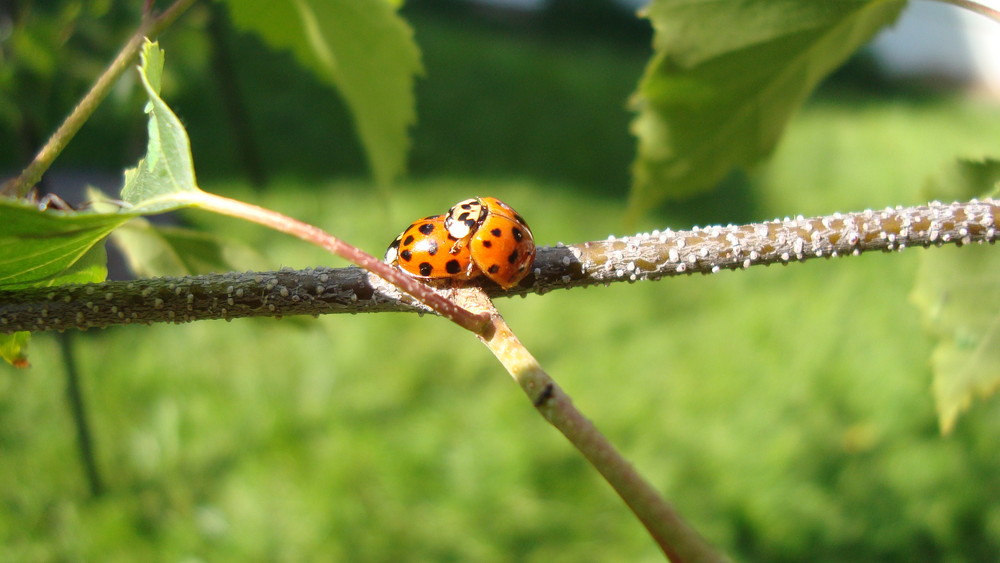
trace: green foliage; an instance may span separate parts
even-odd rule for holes
[[[1000,332],[997,328],[1000,318],[1000,261],[994,248],[948,248],[925,256],[912,297],[924,317],[924,327],[939,339],[931,357],[934,370],[934,390],[942,431],[948,434],[953,430],[959,414],[967,409],[974,398],[992,395],[1000,386]]]
[[[3,19],[3,30],[0,34],[0,147],[0,166],[22,165],[30,155],[23,151],[31,151],[56,127],[113,55],[115,49],[133,29],[122,24],[133,25],[142,5],[142,0],[62,0],[56,1],[22,0],[17,2],[4,2],[0,9],[0,15]]]
[[[140,75],[150,99],[147,110],[150,114],[147,153],[136,168],[126,171],[122,197],[130,207],[102,212],[95,209],[79,212],[47,211],[29,202],[0,198],[0,257],[0,289],[13,290],[20,288],[100,281],[107,276],[105,249],[100,243],[116,228],[138,215],[178,209],[191,204],[200,192],[196,186],[188,139],[180,122],[158,95],[163,66],[163,53],[156,44],[147,42],[143,51]],[[19,361],[27,342],[22,334],[0,336],[0,346],[17,352],[4,352],[3,359]]]
[[[74,213],[55,211],[42,211],[30,203],[0,198],[0,214],[4,219],[0,225],[0,289],[10,290],[17,288],[97,281],[104,280],[103,248],[94,260],[80,261],[95,249],[95,245],[116,227],[131,217],[125,214]]]
[[[926,330],[938,340],[931,356],[934,378],[933,388],[942,432],[947,434],[953,431],[959,415],[970,407],[975,398],[991,396],[1000,386],[1000,332],[996,329],[1000,320],[1000,259],[993,248],[949,248],[922,256],[921,268],[911,297],[922,314]],[[978,161],[960,160],[935,179],[928,190],[932,198],[963,200],[989,193],[996,197],[1000,171],[1000,162],[993,160]]]
[[[214,234],[181,227],[155,225],[142,218],[136,218],[114,231],[111,236],[112,241],[122,250],[131,272],[140,277],[171,276],[182,276],[216,272],[220,273],[240,269],[267,269],[267,263],[260,255],[249,248],[232,240],[228,240]]]
[[[20,288],[101,281],[107,276],[106,257],[103,246],[97,245],[110,231],[127,220],[129,216],[56,212],[44,212],[28,202],[0,198],[0,258],[0,290],[12,290]],[[25,365],[28,333],[0,334],[0,358],[14,365]]]
[[[105,278],[103,247],[97,246],[110,232],[130,219],[144,213],[154,213],[182,207],[191,203],[192,195],[198,193],[187,138],[180,122],[156,93],[163,62],[161,53],[155,44],[149,43],[144,51],[141,77],[150,97],[149,142],[146,155],[137,168],[126,172],[122,196],[130,207],[103,212],[93,209],[71,212],[43,210],[28,202],[0,198],[0,212],[4,219],[0,225],[0,288],[8,290],[34,286],[99,281]],[[88,254],[93,260],[80,262]]]
[[[589,468],[537,416],[474,338],[455,339],[455,327],[432,318],[326,317],[307,330],[289,323],[214,323],[92,333],[80,356],[100,406],[94,413],[101,456],[112,493],[100,499],[84,499],[77,469],[65,460],[71,446],[54,380],[53,340],[43,336],[38,371],[26,378],[0,376],[0,477],[0,559],[193,558],[395,560],[403,559],[634,560],[659,558],[657,550]],[[995,451],[999,416],[995,404],[974,411],[975,421],[941,441],[926,394],[926,349],[931,345],[900,288],[909,284],[918,266],[913,252],[888,259],[871,257],[638,285],[569,292],[500,303],[519,335],[582,406],[706,535],[747,560],[991,560],[1000,546],[1000,514],[988,504],[1000,473]],[[814,84],[865,37],[896,16],[900,2],[787,3],[655,3],[651,13],[661,37],[641,91],[646,107],[667,112],[639,116],[651,177],[675,179],[692,170],[704,180],[767,153],[786,121]],[[815,108],[799,125],[753,198],[762,216],[912,201],[912,186],[949,139],[993,145],[996,126],[947,107],[940,122],[926,119],[937,108]],[[235,17],[341,88],[353,112],[379,182],[398,174],[412,117],[411,83],[420,66],[407,29],[386,3],[296,0],[286,4],[230,3]],[[996,385],[990,321],[996,318],[995,265],[946,262],[933,269],[969,272],[969,288],[933,274],[917,292],[945,342],[936,365],[950,370],[949,405]],[[410,219],[474,193],[492,193],[514,203],[536,227],[539,243],[586,240],[621,231],[621,205],[557,185],[459,179],[416,184],[397,198]],[[188,141],[179,121],[158,95],[162,54],[148,45],[141,78],[150,100],[148,154],[127,177],[123,198],[144,213],[180,208],[199,199]],[[15,286],[88,272],[103,234],[131,212],[63,214],[4,204],[0,251],[39,228],[66,242],[66,251],[5,269]],[[379,202],[356,184],[276,186],[262,201],[380,250],[399,231],[371,218]],[[197,270],[221,256],[187,234],[164,232],[130,240],[147,272]],[[251,245],[293,267],[327,263],[329,257],[292,241],[239,225]],[[390,67],[386,83],[351,78],[372,60]],[[21,361],[22,335],[0,343],[0,354]],[[636,192],[633,212],[664,196],[649,186]],[[689,225],[663,216],[645,219],[655,227]],[[667,142],[684,141],[687,156],[675,156]],[[198,216],[192,220],[217,227],[219,218]],[[716,136],[711,144],[693,130]]]
[[[409,142],[407,129],[416,121],[413,83],[421,68],[418,49],[413,41],[411,28],[396,14],[393,4],[384,0],[288,0],[277,2],[262,0],[236,0],[227,3],[233,22],[241,28],[254,31],[276,48],[290,50],[301,64],[338,89],[349,106],[376,180],[381,186],[390,183],[404,171]]]
[[[632,127],[639,140],[638,155],[633,168],[632,214],[639,214],[668,197],[681,198],[713,186],[735,168],[748,166],[771,152],[792,114],[821,80],[885,26],[893,22],[905,4],[902,0],[861,0],[834,2],[795,0],[764,2],[748,0],[735,2],[654,0],[646,12],[656,31],[654,56],[648,65],[633,104],[640,111]]]
[[[648,49],[630,43],[622,44],[587,33],[576,35],[536,34],[512,24],[510,30],[469,16],[460,18],[450,13],[435,19],[415,9],[410,13],[429,77],[417,84],[419,122],[413,132],[412,176],[437,178],[442,175],[485,176],[514,173],[542,180],[572,184],[584,193],[626,198],[629,185],[628,166],[634,155],[634,140],[627,131],[631,115],[625,105],[648,56]]]
[[[164,57],[162,50],[155,43],[147,42],[142,53],[142,64],[140,68],[140,79],[150,99],[145,108],[149,115],[148,128],[148,142],[146,154],[136,168],[126,171],[124,185],[121,192],[122,199],[131,205],[130,210],[134,213],[157,213],[173,210],[190,204],[200,191],[197,186],[189,141],[183,126],[177,117],[159,96],[160,82],[163,73]]]
[[[662,560],[656,548],[597,475],[542,421],[485,349],[442,319],[402,315],[330,316],[302,326],[281,322],[207,322],[181,326],[136,327],[88,333],[77,341],[89,396],[101,402],[92,420],[110,494],[91,501],[72,457],[72,435],[64,421],[53,338],[44,335],[33,344],[34,372],[0,373],[0,479],[12,486],[0,488],[0,559],[96,558],[113,551],[124,559],[172,556],[208,559],[471,560]],[[931,554],[940,560],[991,561],[999,548],[1000,529],[989,491],[999,486],[1000,411],[994,403],[975,410],[947,441],[940,438],[928,389],[927,338],[906,295],[922,255],[942,251],[915,249],[893,256],[869,256],[501,300],[497,305],[520,337],[580,406],[698,528],[739,561],[913,561]],[[851,209],[858,201],[918,201],[911,175],[926,175],[959,151],[993,141],[992,109],[968,110],[953,104],[872,103],[861,110],[854,103],[805,109],[757,193],[762,217],[803,209]],[[495,178],[456,177],[405,185],[394,200],[399,212],[394,222],[373,221],[368,213],[329,213],[331,209],[378,209],[380,203],[363,182],[282,182],[258,201],[328,229],[378,253],[407,222],[472,193],[492,193],[519,207],[543,244],[594,239],[621,232],[622,201],[582,194],[572,186]],[[289,238],[211,214],[187,212],[186,218],[206,230],[227,231],[283,265],[298,267],[330,263],[321,253]],[[252,198],[251,190],[234,181],[206,186],[214,191]],[[684,219],[663,215],[646,219],[650,227],[688,228]],[[884,169],[889,154],[909,173],[892,175]],[[813,181],[827,190],[801,190]]]
[[[941,173],[935,175],[929,179],[923,194],[926,199],[944,201],[962,201],[980,197],[991,197],[996,198],[1000,193],[1000,160],[991,158],[979,159],[960,158]]]
[[[30,339],[31,333],[26,331],[22,331],[11,334],[0,335],[0,358],[9,364],[16,367],[26,367],[29,365],[27,355],[27,349]]]

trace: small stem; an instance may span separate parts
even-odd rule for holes
[[[424,284],[392,267],[375,257],[338,239],[314,226],[262,207],[204,192],[198,192],[196,203],[204,209],[254,222],[297,237],[310,243],[318,245],[376,275],[406,292],[444,317],[479,335],[489,327],[489,315],[469,312]]]
[[[59,333],[59,344],[66,375],[66,387],[67,399],[76,431],[78,451],[87,481],[91,495],[96,498],[103,493],[103,482],[97,464],[90,427],[88,422],[86,404],[83,394],[77,364],[72,346],[73,335],[68,332]]]
[[[538,411],[570,441],[604,477],[639,519],[669,559],[675,562],[708,562],[725,561],[724,557],[717,553],[635,469],[593,424],[573,404],[569,396],[557,385],[519,341],[496,310],[489,298],[480,288],[471,287],[457,290],[455,300],[473,311],[482,311],[491,315],[493,329],[478,337],[489,348],[522,388]]]
[[[974,2],[970,0],[935,0],[942,3],[951,4],[971,11],[987,17],[1000,24],[1000,10],[995,9],[984,5],[978,2]]]
[[[138,29],[131,37],[112,62],[78,104],[18,177],[9,181],[0,188],[0,194],[15,197],[24,197],[43,175],[108,94],[118,79],[129,67],[141,48],[145,37],[154,37],[163,31],[197,0],[178,0],[156,18],[144,18]]]

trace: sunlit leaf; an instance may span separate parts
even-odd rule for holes
[[[1000,160],[985,158],[987,159],[959,159],[945,170],[929,180],[923,191],[924,198],[928,200],[949,201],[964,201],[980,196],[986,191],[995,190],[1000,182]]]
[[[0,334],[0,358],[15,367],[22,368],[30,366],[27,357],[27,349],[30,339],[30,332],[21,331],[9,334]]]
[[[238,0],[227,2],[232,19],[240,28],[256,32],[276,48],[290,50],[301,64],[338,89],[350,109],[375,178],[381,184],[389,183],[405,169],[406,154],[409,147],[408,129],[415,121],[414,80],[422,71],[419,51],[413,40],[411,29],[396,12],[392,2],[383,0]]]
[[[53,211],[42,211],[30,203],[0,198],[0,289],[7,290],[35,286],[86,281],[100,281],[103,277],[90,261],[77,265],[79,261],[90,253],[106,235],[133,216],[127,213],[113,214]],[[103,248],[99,247],[93,252],[103,252]]]
[[[938,339],[932,354],[933,388],[942,431],[946,433],[952,430],[959,415],[970,407],[974,398],[990,396],[1000,387],[1000,258],[994,248],[982,247],[940,249],[923,256],[917,283],[911,296],[922,313],[928,331]]]
[[[149,98],[146,109],[149,115],[148,128],[149,136],[146,155],[135,168],[125,171],[125,184],[120,195],[123,200],[132,205],[131,212],[154,213],[167,211],[190,205],[200,192],[195,177],[189,139],[183,126],[177,117],[160,97],[158,91],[164,60],[163,53],[156,43],[147,42],[142,53],[142,64],[140,68],[140,78]]]
[[[157,91],[163,64],[163,53],[156,44],[147,42],[142,53],[141,80],[149,96],[149,139],[146,155],[136,168],[126,172],[122,196],[127,206],[97,204],[84,211],[44,210],[27,201],[0,199],[0,290],[15,290],[21,288],[102,281],[107,274],[103,240],[115,229],[138,215],[163,212],[193,204],[201,192],[196,185],[188,138],[179,120],[159,97]],[[17,361],[27,339],[7,337],[1,340],[11,351],[3,353],[5,359]]]
[[[131,271],[141,277],[194,275],[207,273],[232,271],[238,269],[264,269],[264,264],[259,255],[245,245],[208,233],[204,233],[181,227],[155,225],[141,218],[132,221],[112,233],[112,240],[125,256]]]
[[[986,247],[941,248],[921,255],[921,265],[911,297],[923,316],[926,329],[938,340],[931,356],[934,395],[942,432],[947,433],[953,429],[960,414],[969,408],[975,398],[991,396],[1000,386],[1000,258],[994,248]],[[1000,162],[993,160],[976,161],[960,160],[928,184],[928,198],[946,200],[966,200],[981,194],[994,186],[993,197],[998,195],[995,188],[1000,180]]]
[[[632,214],[640,213],[667,198],[683,197],[714,186],[735,168],[751,164],[771,152],[789,119],[816,85],[873,35],[896,19],[905,2],[898,0],[847,0],[829,3],[810,0],[784,0],[772,1],[654,0],[645,13],[655,29],[655,51],[632,103],[639,113],[633,124],[633,132],[638,138],[638,155],[633,167]]]

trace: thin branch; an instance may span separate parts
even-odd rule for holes
[[[97,458],[89,422],[87,402],[83,392],[81,378],[78,367],[78,363],[73,348],[73,333],[65,332],[60,334],[59,343],[66,380],[66,396],[76,432],[78,452],[92,497],[98,497],[102,495],[104,489],[103,480],[97,464]]]
[[[24,197],[41,178],[58,156],[106,97],[122,74],[129,69],[142,46],[144,38],[157,36],[170,25],[197,0],[178,0],[159,16],[152,18],[143,17],[143,22],[92,87],[18,177],[9,181],[0,188],[0,194],[15,197]]]
[[[681,231],[667,230],[572,245],[540,248],[532,275],[507,292],[488,282],[480,282],[491,297],[542,293],[556,289],[656,279],[684,274],[703,273],[854,255],[874,251],[901,251],[907,248],[996,242],[1000,201],[989,200],[874,210],[809,218],[798,217],[736,226],[714,226]],[[382,280],[357,268],[317,269],[235,273],[0,291],[0,333],[94,328],[126,324],[143,324],[266,316],[316,315],[332,313],[388,312],[427,312],[431,311]]]
[[[1000,11],[985,5],[979,2],[975,2],[970,0],[936,0],[939,2],[954,5],[971,11],[987,17],[1000,24]]]
[[[636,470],[592,423],[573,404],[571,399],[540,366],[537,361],[518,340],[495,308],[487,295],[479,288],[463,288],[455,291],[452,298],[470,310],[490,313],[493,329],[478,337],[494,354],[521,387],[540,414],[572,443],[604,477],[648,530],[650,534],[671,561],[692,563],[724,560]]]
[[[407,275],[354,246],[346,243],[316,227],[266,208],[205,192],[197,192],[197,202],[200,207],[219,213],[254,222],[297,237],[305,241],[319,246],[361,267],[411,295],[436,313],[475,333],[481,333],[489,325],[489,316],[473,314],[433,290],[427,285]]]

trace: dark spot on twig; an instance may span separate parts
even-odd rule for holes
[[[552,383],[548,383],[542,391],[536,398],[533,403],[536,408],[541,408],[549,400],[553,397],[554,393],[554,386]]]

